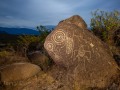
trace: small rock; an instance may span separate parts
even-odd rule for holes
[[[29,60],[33,63],[40,66],[42,68],[40,69],[47,70],[50,64],[50,61],[48,57],[40,52],[41,51],[36,51],[31,53],[30,53],[27,55]]]

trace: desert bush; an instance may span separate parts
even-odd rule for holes
[[[119,47],[120,43],[120,11],[115,10],[111,12],[108,12],[97,10],[93,12],[92,13],[91,23],[90,25],[91,29],[95,35],[99,37],[100,39],[106,43],[107,43],[114,55],[120,55],[120,45]]]
[[[24,56],[26,56],[26,52],[30,43],[35,42],[39,42],[40,40],[41,39],[37,36],[31,35],[22,35],[21,37],[20,35],[17,41],[17,45],[18,43],[17,47],[17,51],[21,52],[23,55]]]
[[[41,25],[39,26],[37,26],[37,30],[38,30],[40,34],[36,36],[34,35],[22,35],[18,37],[17,44],[18,44],[17,47],[18,48],[17,51],[22,53],[22,56],[26,56],[27,51],[30,51],[27,49],[33,48],[29,46],[31,46],[31,43],[33,47],[35,45],[33,45],[34,43],[37,47],[37,44],[41,43],[42,44],[44,43],[45,39],[50,32],[50,30],[49,30],[45,27]],[[42,46],[44,45],[40,45]]]
[[[39,42],[40,41],[39,37],[31,35],[23,35],[18,37],[20,38],[17,40],[18,44],[23,46],[27,46],[32,42]]]
[[[36,27],[40,34],[39,36],[41,44],[42,43],[44,43],[45,39],[47,36],[47,35],[52,31],[48,29],[44,26],[41,25]]]
[[[113,37],[114,39],[114,34],[120,27],[120,12],[116,10],[111,12],[108,12],[97,10],[93,12],[92,13],[92,17],[90,26],[92,31],[93,31],[95,35],[96,35],[101,39],[106,42],[110,45],[113,45],[114,44],[114,40]]]
[[[10,52],[6,51],[1,51],[0,54],[0,58],[9,56],[10,54],[11,56]]]

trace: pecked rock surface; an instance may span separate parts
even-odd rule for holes
[[[66,73],[67,72],[65,77],[67,77],[66,82],[70,82],[73,84],[69,86],[73,89],[70,90],[82,90],[79,88],[86,87],[97,87],[102,88],[106,87],[111,84],[112,81],[117,78],[118,72],[118,67],[116,63],[112,57],[111,54],[106,45],[102,44],[104,43],[85,28],[87,28],[86,24],[82,18],[78,16],[74,16],[60,22],[56,28],[56,29],[51,32],[47,37],[45,41],[44,46],[47,51],[57,65],[66,69]]]

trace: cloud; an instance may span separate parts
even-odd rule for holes
[[[36,26],[36,23],[26,20],[15,18],[11,16],[7,16],[3,18],[1,16],[0,18],[1,22],[0,20],[0,26],[5,27],[22,27],[20,26],[24,27],[27,27],[32,28]]]
[[[82,16],[83,18],[87,23],[88,24],[90,23],[91,13],[91,11],[93,11],[97,9],[105,10],[107,11],[111,11],[115,9],[120,9],[119,2],[120,4],[120,0],[101,0],[97,1],[99,0],[43,0],[45,1],[41,0],[0,0],[0,26],[24,26],[31,27],[36,26],[41,24],[44,25],[57,25],[58,22],[73,15],[75,15],[77,14]]]

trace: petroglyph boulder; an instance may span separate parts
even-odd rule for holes
[[[75,23],[71,20],[74,20],[74,18],[78,18],[78,16],[74,16],[72,17],[67,19],[62,22],[59,23],[55,30],[52,31],[47,37],[45,41],[44,46],[47,51],[57,65],[66,67],[69,73],[73,74],[72,77],[75,81],[74,82],[76,87],[83,85],[87,86],[98,87],[104,87],[109,84],[110,80],[112,77],[117,75],[117,69],[118,67],[116,63],[110,54],[109,50],[107,50],[105,45],[102,42],[102,41],[92,34],[92,33],[85,29],[86,25],[85,26],[85,27],[80,26],[77,24],[73,24]],[[78,22],[81,23],[85,23],[84,20],[78,19],[77,23]]]
[[[13,82],[17,81],[21,81],[25,79],[27,79],[37,74],[41,69],[40,70],[39,66],[33,64],[27,63],[15,63],[11,65],[8,65],[0,69],[1,79],[1,83],[2,81],[5,85],[6,84],[10,82],[12,83]]]

